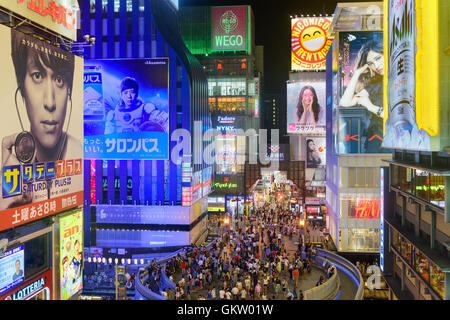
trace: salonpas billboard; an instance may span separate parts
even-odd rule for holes
[[[248,34],[247,21],[247,6],[236,6],[232,7],[212,7],[212,51],[247,51]]]

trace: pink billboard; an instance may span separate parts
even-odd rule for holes
[[[246,16],[247,10],[247,6],[236,6],[232,7],[212,7],[212,50],[223,51],[247,51],[247,20]]]

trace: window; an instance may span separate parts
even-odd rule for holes
[[[410,242],[408,241],[403,237],[401,237],[401,254],[404,259],[411,265],[412,265],[412,246]]]
[[[429,272],[430,266],[429,259],[424,255],[417,249],[415,251],[415,266],[416,270],[423,279],[428,283],[429,283]]]
[[[415,192],[416,196],[421,198],[427,201],[429,201],[429,192],[430,176],[428,173],[420,171],[421,170],[416,170],[415,181]]]
[[[445,276],[444,274],[439,267],[438,267],[432,262],[430,262],[430,284],[433,289],[434,289],[443,299],[445,295],[444,291],[445,281]]]
[[[49,233],[45,234],[25,242],[24,246],[25,256],[25,279],[29,279],[44,271],[49,268],[49,251],[48,253],[49,245],[49,239],[50,241]]]
[[[399,166],[392,166],[392,185],[397,188],[403,191],[407,192],[411,192],[412,188],[412,181],[413,171],[412,169]]]
[[[432,174],[430,176],[430,202],[434,204],[443,208],[445,208],[445,177]]]
[[[392,229],[392,233],[393,237],[392,242],[393,247],[399,252],[401,252],[401,240],[400,235],[396,230]]]

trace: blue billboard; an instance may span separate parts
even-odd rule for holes
[[[120,160],[133,159],[164,160],[169,158],[169,117],[168,58],[154,58],[150,59],[118,59],[85,60],[84,89],[84,154],[86,159],[103,159]]]
[[[0,294],[7,291],[13,287],[24,281],[24,246],[22,245],[20,246],[5,252],[0,256],[0,275]]]

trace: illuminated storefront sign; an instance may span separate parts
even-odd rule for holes
[[[321,17],[313,18],[300,18],[292,19],[291,22],[292,66],[291,65],[292,70],[326,70],[326,55],[331,46],[333,40],[327,37],[327,33],[332,21],[332,18]]]
[[[52,270],[49,270],[23,285],[17,289],[8,293],[6,296],[0,297],[0,300],[31,300],[34,298],[39,296],[39,299],[35,300],[52,300]]]
[[[79,11],[78,1],[72,0],[0,0],[0,6],[1,6],[30,20],[46,28],[70,39],[76,41],[77,39],[77,31]]]
[[[182,206],[191,206],[192,204],[192,196],[191,187],[182,187]]]
[[[219,51],[243,51],[247,50],[247,6],[237,6],[235,7],[212,7],[212,50]]]

